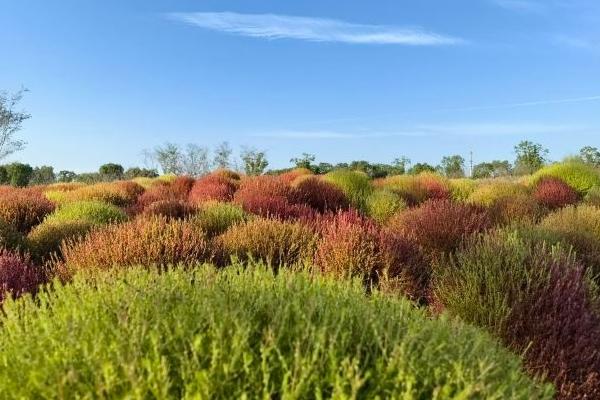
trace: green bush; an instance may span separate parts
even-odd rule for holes
[[[389,190],[384,189],[374,191],[366,200],[366,209],[369,216],[380,223],[385,223],[393,215],[397,212],[407,207],[407,203],[395,193]]]
[[[536,183],[544,177],[551,176],[562,180],[582,195],[585,195],[593,186],[600,186],[600,173],[597,169],[590,165],[579,162],[568,162],[549,165],[541,169],[532,176],[532,183]]]
[[[210,201],[202,205],[199,213],[192,218],[192,221],[200,226],[202,230],[207,236],[212,237],[216,236],[224,232],[232,226],[244,222],[250,217],[241,207],[236,204]]]
[[[5,249],[14,250],[18,249],[22,247],[24,243],[24,239],[23,235],[19,232],[11,225],[7,223],[0,219],[0,249],[5,248]]]
[[[79,238],[84,236],[95,226],[91,222],[83,220],[57,221],[59,222],[46,221],[41,224],[36,226],[27,236],[27,242],[28,248],[34,260],[43,262],[51,259],[53,255],[60,255],[61,244],[66,240]]]
[[[505,198],[523,195],[528,193],[527,187],[518,183],[507,181],[492,181],[492,182],[481,185],[475,190],[471,194],[468,198],[468,201],[472,203],[487,206],[491,206]]]
[[[112,222],[124,222],[127,218],[126,214],[118,207],[101,201],[89,200],[77,201],[65,204],[57,209],[55,212],[48,216],[44,222],[50,224],[59,224],[63,222],[81,221],[96,225],[103,225]]]
[[[466,201],[473,192],[477,189],[478,183],[476,180],[465,178],[459,179],[450,179],[449,181],[451,194],[453,199],[459,201]]]
[[[79,277],[67,287],[57,283],[53,291],[39,294],[37,303],[28,297],[15,302],[9,299],[0,318],[0,389],[6,399],[45,398],[145,398],[168,399],[290,398],[521,399],[551,399],[551,386],[537,384],[522,373],[520,360],[475,328],[445,319],[433,320],[405,300],[379,294],[365,295],[359,282],[339,282],[305,274],[282,271],[276,275],[260,267],[244,271],[239,267],[219,272],[209,267],[194,270],[175,269],[162,274],[138,269],[100,277],[92,283]]]
[[[589,189],[584,199],[585,204],[591,205],[593,206],[600,207],[600,186],[593,186],[593,187]]]
[[[369,177],[364,173],[355,171],[340,169],[331,172],[325,175],[324,179],[332,183],[338,187],[343,191],[354,207],[365,211],[367,197],[372,193],[373,189]]]

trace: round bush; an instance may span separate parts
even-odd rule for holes
[[[600,172],[592,166],[578,162],[568,162],[564,163],[559,163],[546,166],[535,173],[532,178],[533,183],[536,183],[545,177],[553,177],[563,181],[582,195],[586,194],[588,190],[595,186],[600,186]]]
[[[213,237],[223,233],[232,226],[246,221],[250,218],[247,213],[239,206],[231,203],[211,202],[205,202],[197,214],[192,220],[194,223],[199,225],[203,232],[209,237]]]
[[[307,175],[303,175],[301,179],[294,182],[294,186],[295,190],[292,195],[294,203],[307,205],[321,212],[336,211],[349,208],[349,202],[342,190],[330,183],[325,181],[318,177]]]
[[[127,218],[126,214],[119,208],[111,204],[100,201],[91,200],[89,201],[79,201],[68,203],[60,207],[53,213],[48,216],[45,221],[50,224],[59,224],[63,222],[81,221],[96,225],[103,225],[112,222],[124,222]]]
[[[191,204],[198,205],[208,201],[223,201],[221,202],[231,201],[236,190],[239,184],[238,181],[230,178],[225,175],[213,173],[197,180],[194,184],[189,194],[189,200]]]
[[[144,188],[140,185],[132,181],[118,181],[114,182],[107,182],[90,185],[68,192],[64,192],[61,198],[57,200],[59,204],[67,202],[90,200],[100,201],[118,206],[124,207],[132,205],[136,202],[138,197],[144,192]]]
[[[188,217],[192,215],[196,212],[196,208],[181,200],[167,200],[155,202],[146,207],[143,213],[145,215],[160,215],[164,216],[168,218],[183,219]]]
[[[15,298],[27,293],[35,294],[39,285],[44,282],[44,275],[41,269],[32,264],[30,260],[21,256],[4,249],[0,249],[0,303],[10,297]]]
[[[449,181],[451,196],[454,200],[459,201],[466,201],[469,197],[476,189],[478,185],[478,182],[472,179],[464,178],[458,179],[450,179]]]
[[[519,196],[528,194],[527,187],[521,184],[507,181],[491,181],[491,182],[481,185],[469,196],[468,201],[474,204],[486,206],[491,206],[500,200],[509,197]]]
[[[19,250],[24,244],[24,238],[22,234],[16,230],[13,226],[8,224],[0,219],[0,249]]]
[[[94,282],[78,278],[70,285],[57,284],[52,292],[39,294],[39,305],[27,298],[8,302],[0,319],[0,387],[15,398],[82,398],[96,392],[105,398],[156,398],[165,399],[266,397],[271,398],[312,398],[319,394],[326,398],[441,398],[552,399],[552,388],[535,382],[522,373],[520,360],[477,329],[446,319],[432,319],[406,301],[377,293],[365,297],[363,288],[355,282],[337,282],[305,274],[281,271],[276,275],[258,266],[245,271],[238,266],[218,272],[208,267],[194,270],[177,269],[158,274],[152,271],[134,270],[98,277]]]
[[[53,204],[43,196],[40,192],[30,189],[11,189],[0,193],[0,219],[4,221],[20,232],[26,233],[34,226],[40,223],[46,215],[52,212],[54,208]]]
[[[425,172],[417,175],[400,175],[388,177],[378,183],[379,187],[390,189],[397,193],[410,205],[417,205],[429,199],[449,199],[451,196],[450,186],[447,179],[436,174]]]
[[[383,224],[399,211],[405,209],[407,206],[406,202],[393,191],[385,189],[375,190],[366,200],[366,209],[369,216],[379,223]]]
[[[35,227],[27,236],[27,244],[32,256],[36,261],[43,262],[50,260],[54,257],[61,258],[61,245],[65,240],[83,238],[96,224],[85,220],[65,220],[63,221],[45,221]]]
[[[551,177],[545,177],[538,181],[534,190],[533,195],[537,202],[551,210],[564,207],[568,205],[576,204],[579,200],[579,196],[577,192],[563,181],[559,179]]]
[[[529,194],[522,193],[511,196],[507,196],[499,198],[490,206],[489,210],[491,217],[495,224],[500,225],[513,225],[537,223],[547,210],[546,210]]]
[[[242,260],[250,258],[259,259],[274,267],[278,267],[283,265],[290,266],[300,264],[310,260],[314,253],[316,236],[313,231],[299,223],[260,218],[254,218],[244,223],[233,226],[219,237],[219,242],[226,258],[236,257]]]
[[[300,179],[311,176],[313,175],[312,171],[306,168],[296,168],[291,170],[280,175],[279,176],[280,179],[286,183],[291,184],[295,181],[297,181],[300,177]]]
[[[140,218],[118,225],[112,225],[93,231],[82,240],[72,240],[63,244],[62,249],[64,263],[58,266],[59,273],[64,274],[68,277],[72,272],[80,270],[87,271],[105,270],[114,267],[143,266],[167,266],[181,264],[188,264],[205,261],[211,257],[207,240],[204,234],[199,228],[189,221],[168,219],[161,216],[153,216]]]
[[[364,210],[366,199],[371,193],[373,189],[368,176],[361,172],[340,169],[330,172],[324,176],[325,180],[332,183],[343,191],[350,202],[356,209]]]

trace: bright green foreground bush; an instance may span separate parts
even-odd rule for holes
[[[592,166],[583,163],[575,162],[568,162],[549,165],[541,169],[533,175],[532,180],[535,183],[544,177],[551,176],[562,180],[581,194],[584,195],[594,186],[600,186],[600,172]]]
[[[221,272],[204,266],[197,270],[172,270],[161,275],[139,269],[122,272],[120,277],[105,275],[91,284],[78,278],[69,286],[58,285],[53,292],[39,295],[39,306],[29,298],[4,304],[6,314],[0,318],[0,392],[7,398],[97,398],[164,399],[253,398],[331,398],[475,399],[527,399],[550,398],[551,388],[538,386],[522,373],[520,361],[478,330],[445,319],[431,320],[404,300],[376,294],[366,297],[359,282],[344,283],[304,274],[282,271],[275,277],[263,268],[231,268]]]
[[[111,204],[100,201],[92,200],[85,200],[68,203],[60,207],[53,213],[47,217],[44,223],[49,224],[55,224],[70,221],[81,221],[96,225],[103,225],[112,222],[124,222],[127,218],[126,214],[118,207]]]
[[[359,209],[364,210],[366,206],[366,200],[373,190],[369,177],[365,174],[361,172],[341,169],[330,172],[324,176],[325,180],[332,183],[343,191],[354,207]]]

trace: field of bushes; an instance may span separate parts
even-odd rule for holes
[[[165,176],[88,184],[70,182],[24,187],[0,186],[0,392],[3,398],[26,399],[67,398],[191,399],[217,398],[583,399],[600,399],[600,170],[583,162],[569,161],[545,166],[530,176],[488,179],[449,179],[433,172],[377,178],[346,168],[318,175],[300,167],[277,175],[249,176],[221,169],[201,177]]]

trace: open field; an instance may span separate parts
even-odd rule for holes
[[[66,183],[25,187],[0,186],[0,281],[4,312],[0,319],[0,390],[4,398],[374,398],[591,399],[600,397],[600,278],[600,173],[597,168],[577,160],[546,166],[530,176],[490,179],[449,179],[431,172],[372,179],[362,172],[340,169],[319,176],[306,169],[294,169],[278,175],[249,176],[221,169],[199,178],[167,176],[86,184]]]

